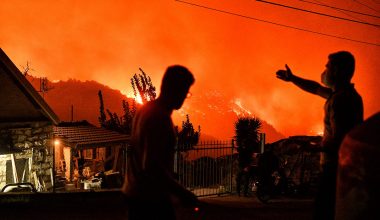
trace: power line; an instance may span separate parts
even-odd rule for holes
[[[366,20],[360,19],[354,16],[349,13],[338,9],[333,9],[343,14],[345,14],[345,15],[360,21],[364,21]],[[323,3],[317,0],[313,0],[313,1],[318,3],[323,4]],[[301,1],[303,0],[299,0]]]
[[[356,0],[352,0],[355,2],[368,8],[378,13],[380,13],[380,11],[377,10],[367,5]]]
[[[305,2],[307,3],[316,5],[325,7],[333,9],[340,11],[342,11],[358,14],[371,17],[380,18],[380,16],[378,16],[374,15],[361,12],[355,11],[350,10],[341,8],[328,5],[321,3],[317,3],[305,0],[299,0],[297,1]],[[317,0],[316,2],[318,2]]]
[[[240,14],[210,7],[189,2],[181,0],[174,0],[180,3],[186,4],[191,6],[195,6],[201,8],[227,14],[236,16],[252,20],[259,21],[265,23],[273,24],[274,25],[283,27],[297,30],[315,34],[334,38],[350,41],[365,44],[375,46],[379,46],[380,48],[380,44],[363,41],[339,36],[310,30],[296,27],[294,26],[287,25],[274,22],[253,17]]]
[[[295,10],[297,10],[309,13],[315,14],[332,18],[348,21],[358,23],[367,25],[374,26],[378,28],[380,27],[380,25],[378,24],[376,24],[354,20],[341,17],[331,15],[322,13],[309,10],[307,10],[291,6],[281,4],[273,2],[262,0],[256,0],[256,1],[264,3],[271,4],[277,6],[283,7]]]

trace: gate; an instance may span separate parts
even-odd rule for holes
[[[234,146],[234,140],[227,141],[213,141],[199,142],[196,146],[188,148],[184,146],[178,146],[175,155],[175,163],[174,170],[178,177],[178,181],[189,190],[198,196],[205,196],[226,194],[233,192],[233,183],[234,165],[237,158]]]

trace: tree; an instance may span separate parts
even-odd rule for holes
[[[200,135],[200,126],[198,126],[198,131],[195,131],[193,125],[190,121],[189,115],[186,115],[186,121],[182,121],[182,128],[179,132],[178,127],[178,126],[175,127],[175,131],[177,138],[178,149],[181,151],[187,151],[194,148],[194,146],[198,143]]]
[[[145,74],[145,73],[140,67],[139,69],[141,72],[141,74],[134,74],[132,78],[131,79],[131,84],[133,89],[134,95],[136,99],[140,96],[142,103],[140,104],[144,104],[148,102],[156,99],[156,89],[152,83],[151,78]]]
[[[261,127],[261,122],[258,118],[252,117],[240,117],[235,123],[235,136],[237,145],[238,157],[238,165],[239,167],[236,180],[237,191],[240,197],[241,185],[244,185],[243,192],[246,197],[248,192],[249,176],[249,171],[248,171],[252,161],[252,155],[254,151],[258,151],[259,147],[259,130]]]
[[[260,147],[260,129],[262,125],[262,123],[260,119],[256,117],[251,117],[247,116],[249,117],[240,117],[235,123],[235,137],[237,145],[237,148],[238,152],[246,151],[252,153],[256,151],[257,152],[259,151]]]
[[[143,104],[156,98],[156,92],[151,80],[149,76],[140,68],[141,74],[135,74],[131,79],[131,83],[134,93],[135,98],[131,104],[125,100],[122,101],[123,114],[120,118],[117,113],[112,113],[109,109],[105,109],[104,104],[102,93],[100,90],[98,93],[100,104],[100,115],[98,119],[100,126],[110,130],[116,131],[127,134],[130,134],[132,130],[132,122],[136,112],[137,108],[138,108],[136,102],[137,97],[141,97],[142,103]],[[108,119],[106,118],[108,114]]]
[[[101,89],[98,93],[100,104],[100,111],[99,122],[100,126],[110,130],[112,130],[127,134],[131,134],[132,128],[132,122],[135,115],[138,107],[135,100],[140,96],[143,104],[156,99],[156,91],[154,86],[149,76],[140,68],[141,74],[135,74],[131,79],[131,85],[133,89],[135,98],[131,104],[125,100],[122,101],[123,114],[120,118],[117,113],[113,113],[108,109],[105,110]],[[177,136],[178,142],[178,146],[180,146],[181,150],[187,151],[187,150],[191,149],[198,143],[200,135],[200,126],[198,126],[198,131],[195,131],[192,123],[190,122],[189,115],[186,115],[186,121],[183,121],[181,130],[180,132],[177,125],[175,128],[175,132]],[[108,118],[105,112],[107,112],[109,120]]]
[[[102,92],[100,89],[98,92],[98,95],[100,103],[100,116],[98,117],[99,123],[101,127],[106,127],[106,117],[104,109],[104,104],[103,99]]]
[[[194,149],[194,148],[198,143],[200,135],[200,126],[198,126],[198,131],[195,131],[193,125],[190,121],[189,115],[186,115],[186,121],[182,121],[182,127],[180,131],[178,127],[179,126],[175,126],[175,134],[177,138],[176,162],[175,164],[177,173],[180,169],[181,170],[185,171],[187,175],[191,176],[191,166],[187,161],[187,159],[189,155],[189,150]]]
[[[131,134],[132,128],[132,122],[135,115],[137,109],[136,102],[134,99],[132,102],[132,106],[130,106],[129,102],[125,100],[122,101],[123,109],[124,113],[121,119],[121,125],[123,133],[130,134]]]

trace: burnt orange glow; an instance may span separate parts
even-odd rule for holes
[[[275,76],[276,71],[287,63],[296,75],[319,81],[326,62],[328,54],[340,50],[352,51],[357,60],[356,71],[353,81],[364,101],[365,118],[380,110],[380,90],[378,84],[380,80],[380,47],[353,42],[305,32],[191,6],[170,0],[156,1],[146,0],[134,1],[114,0],[106,1],[96,0],[90,1],[2,0],[0,6],[0,46],[20,69],[28,60],[31,65],[33,75],[47,77],[51,80],[66,80],[71,78],[83,81],[94,80],[127,94],[131,93],[130,79],[140,66],[150,77],[158,90],[163,73],[168,65],[177,64],[185,65],[194,73],[196,80],[192,88],[193,98],[185,100],[184,111],[197,102],[196,98],[214,91],[221,93],[226,103],[233,103],[238,99],[240,107],[233,110],[248,112],[267,121],[285,135],[316,134],[323,130],[322,124],[324,100],[302,92],[293,85],[278,80]],[[250,0],[227,1],[191,0],[188,1],[270,21],[348,38],[361,40],[380,44],[380,32],[379,28],[337,20],[276,7]],[[194,125],[198,125],[197,121],[202,120],[202,132],[221,138],[231,137],[233,133],[233,125],[209,115],[217,110],[197,109],[198,116],[194,116]],[[374,23],[380,23],[378,19],[356,15],[352,18],[340,12],[289,0],[280,2],[353,19],[359,19]],[[376,13],[352,1],[336,0],[327,3],[343,8],[374,14]],[[380,11],[380,5],[370,5]],[[228,130],[220,131],[229,126]],[[203,119],[203,113],[208,115]]]

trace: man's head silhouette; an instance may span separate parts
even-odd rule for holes
[[[164,75],[162,80],[160,98],[165,101],[169,108],[178,110],[182,106],[185,99],[189,91],[190,87],[194,82],[195,80],[191,72],[185,67],[178,65],[169,66],[166,71]]]
[[[326,64],[326,68],[324,72],[323,72],[321,76],[323,84],[331,88],[333,87],[350,84],[351,79],[353,76],[355,68],[355,61],[354,57],[350,52],[344,51],[338,51],[340,52],[333,53],[328,56],[328,63]]]

